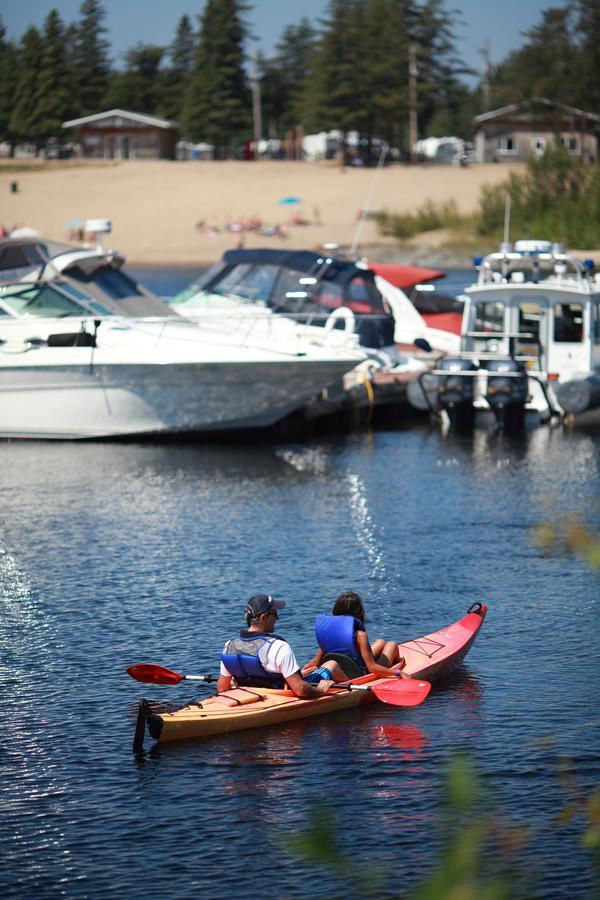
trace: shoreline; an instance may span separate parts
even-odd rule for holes
[[[103,246],[113,248],[133,266],[209,266],[234,247],[321,250],[330,242],[346,253],[359,237],[358,254],[374,260],[444,268],[471,267],[473,257],[494,248],[482,241],[481,247],[442,246],[451,235],[446,232],[427,233],[405,242],[380,234],[373,218],[358,219],[363,208],[410,214],[428,201],[438,204],[454,201],[462,214],[476,211],[482,186],[504,182],[511,172],[523,171],[525,163],[473,165],[467,168],[427,164],[393,164],[381,169],[341,168],[333,160],[315,163],[292,161],[112,161],[100,160],[30,161],[0,160],[1,225],[9,230],[20,225],[35,229],[46,239],[73,244],[76,226],[91,218],[110,218],[113,231],[104,237]],[[600,252],[584,252],[600,261]]]
[[[102,243],[124,255],[130,264],[207,265],[219,259],[224,251],[242,243],[247,248],[265,247],[320,250],[330,241],[346,251],[360,235],[359,253],[367,251],[373,257],[433,258],[440,249],[401,246],[396,239],[380,235],[372,218],[359,223],[359,215],[368,202],[369,209],[409,213],[429,200],[438,203],[454,200],[462,213],[476,209],[482,185],[503,181],[522,165],[487,165],[468,167],[391,165],[381,169],[345,168],[329,161],[318,163],[286,161],[241,162],[95,161],[62,165],[52,160],[47,167],[39,162],[18,172],[0,164],[0,194],[3,198],[0,224],[9,229],[23,225],[38,230],[44,238],[65,242],[73,241],[74,224],[90,218],[111,218],[113,231]],[[247,222],[259,222],[264,231],[240,231]]]

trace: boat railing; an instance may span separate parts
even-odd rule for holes
[[[533,332],[513,332],[509,331],[487,332],[482,332],[475,331],[471,332],[464,332],[461,336],[461,352],[471,352],[466,349],[465,343],[466,339],[494,341],[502,342],[508,340],[508,355],[512,358],[518,359],[517,352],[517,341],[528,341],[535,346],[535,355],[538,361],[538,366],[541,366],[542,346],[538,335]],[[522,358],[526,360],[532,360],[532,354],[521,354]],[[492,358],[497,356],[503,351],[497,351],[492,354]]]
[[[542,251],[534,249],[518,250],[501,250],[489,254],[482,259],[476,261],[479,285],[487,285],[495,283],[520,283],[511,276],[520,273],[525,280],[525,270],[530,276],[529,280],[536,283],[555,278],[561,281],[566,276],[567,280],[576,280],[578,287],[589,285],[592,267],[587,260],[583,262],[567,252],[561,246],[557,245],[551,249]]]

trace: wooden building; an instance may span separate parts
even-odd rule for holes
[[[577,109],[546,98],[535,98],[487,112],[475,117],[476,132],[475,137],[476,158],[478,162],[526,161],[542,155],[546,148],[560,145],[565,146],[572,155],[581,157],[587,161],[595,161],[598,157],[598,134],[600,130],[600,115]]]
[[[116,109],[64,122],[62,127],[66,129],[77,129],[82,150],[82,155],[87,158],[108,159],[174,159],[177,139],[178,127],[175,122],[147,115]]]

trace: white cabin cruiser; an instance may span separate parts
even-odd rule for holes
[[[330,344],[326,339],[316,343],[298,335],[276,343],[249,337],[246,329],[230,323],[226,329],[218,319],[195,324],[172,314],[149,316],[118,314],[95,298],[86,295],[63,280],[33,280],[0,283],[0,437],[72,439],[194,432],[215,432],[270,426],[327,386],[337,381],[365,357],[355,340]]]
[[[600,274],[595,274],[593,260],[580,261],[559,245],[546,241],[525,240],[503,245],[500,250],[475,261],[478,272],[477,282],[465,290],[460,352],[447,357],[430,373],[421,377],[409,392],[409,399],[418,408],[432,410],[457,427],[496,423],[509,431],[572,417],[577,421],[592,421],[600,405]]]

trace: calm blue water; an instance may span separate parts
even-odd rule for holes
[[[438,857],[443,770],[452,751],[465,747],[511,823],[528,822],[533,832],[521,858],[534,879],[526,896],[587,898],[593,895],[592,861],[581,847],[582,818],[558,829],[552,822],[576,791],[557,777],[559,758],[568,757],[577,787],[587,796],[600,779],[597,652],[599,580],[579,561],[564,555],[545,559],[531,539],[531,527],[564,511],[577,511],[600,529],[599,436],[541,430],[516,443],[494,435],[445,440],[434,429],[418,428],[270,446],[9,443],[0,444],[0,694],[3,722],[0,755],[0,871],[4,896],[47,898],[121,895],[130,898],[335,897],[348,894],[347,885],[280,849],[278,838],[305,826],[314,804],[328,799],[332,811],[323,813],[356,863],[391,870],[397,897],[424,878]],[[313,618],[349,586],[366,598],[370,634],[407,639],[453,622],[477,599],[489,603],[488,619],[460,677],[437,687],[423,705],[409,710],[380,705],[272,730],[150,749],[139,759],[130,752],[139,697],[177,701],[202,696],[208,688],[142,686],[125,676],[125,666],[142,661],[160,662],[184,672],[216,672],[222,642],[240,627],[243,602],[252,592],[269,591],[289,600],[279,626],[303,661],[313,650]]]

